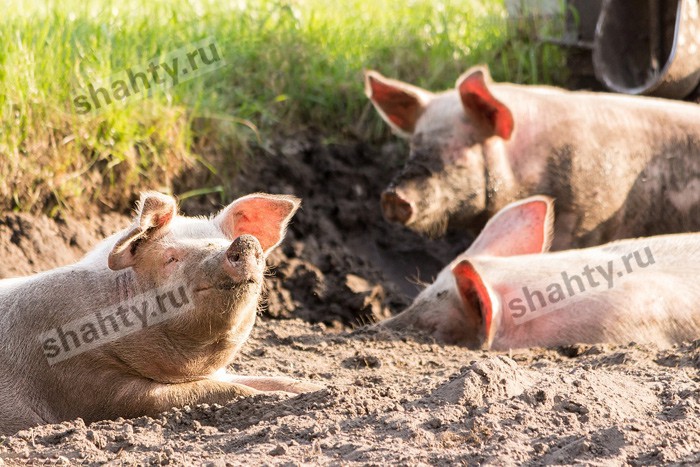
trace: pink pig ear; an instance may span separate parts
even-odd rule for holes
[[[293,196],[256,193],[238,199],[225,208],[214,220],[229,238],[234,239],[244,234],[250,234],[258,239],[265,255],[282,241],[289,221],[300,205],[300,200]]]
[[[493,325],[493,301],[489,292],[481,277],[469,260],[463,260],[455,266],[452,270],[464,308],[464,312],[470,314],[474,314],[475,321],[480,323],[480,328],[478,333],[481,343],[482,348],[489,349],[492,341],[495,329]]]
[[[509,204],[492,217],[466,252],[470,256],[482,255],[499,256],[511,256],[546,252],[550,247],[553,235],[554,210],[552,199],[546,196],[534,196],[529,198]]]
[[[506,140],[510,138],[514,128],[514,121],[512,113],[504,104],[495,98],[488,88],[487,81],[490,85],[491,79],[487,67],[473,67],[463,74],[457,81],[457,88],[466,111],[484,121],[495,134]]]
[[[113,270],[120,270],[134,265],[136,252],[142,243],[166,228],[177,214],[177,204],[174,198],[157,192],[147,192],[142,194],[136,208],[136,214],[132,226],[114,246],[108,257],[108,267]]]
[[[365,74],[365,93],[381,116],[396,132],[405,137],[410,135],[414,132],[416,123],[423,112],[432,95],[431,93],[419,88],[399,81],[386,78],[376,71],[368,70]]]

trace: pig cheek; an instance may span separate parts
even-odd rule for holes
[[[442,181],[440,177],[432,174],[431,175],[406,181],[401,186],[404,192],[410,193],[410,197],[414,203],[414,214],[412,220],[406,225],[411,229],[428,236],[441,235],[444,231],[446,224],[445,202],[451,202],[452,196],[447,195]]]
[[[159,261],[142,261],[132,267],[133,272],[139,293],[156,288],[166,283],[169,276],[164,269],[162,264],[159,264]]]
[[[446,174],[446,179],[443,184],[451,199],[445,201],[445,205],[449,207],[450,215],[454,219],[458,225],[470,225],[474,219],[482,215],[486,209],[486,192],[485,179],[483,169],[483,164],[476,163],[471,166],[465,166],[455,167]]]
[[[437,338],[447,344],[465,346],[472,349],[479,348],[481,343],[479,336],[479,324],[473,320],[468,319],[464,312],[456,307],[450,307],[438,325],[435,333]]]
[[[413,326],[430,334],[441,342],[449,344],[460,344],[464,345],[470,335],[470,329],[473,329],[466,320],[465,315],[452,300],[439,298],[433,296],[423,301],[417,303],[415,308],[411,311],[410,315],[415,317]]]

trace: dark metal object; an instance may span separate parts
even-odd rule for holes
[[[646,1],[614,0],[605,0],[597,25],[594,38],[593,61],[596,77],[611,90],[622,93],[651,95],[669,98],[685,98],[695,89],[700,81],[700,16],[698,0],[650,0]]]

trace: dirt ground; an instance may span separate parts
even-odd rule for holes
[[[241,374],[288,375],[326,385],[326,390],[290,398],[266,394],[221,405],[177,408],[158,417],[98,422],[87,426],[80,420],[31,429],[0,439],[0,464],[98,464],[217,465],[386,464],[422,465],[461,464],[584,464],[589,465],[700,464],[700,340],[667,349],[632,344],[521,350],[508,353],[474,351],[437,344],[416,333],[385,334],[361,326],[388,316],[408,304],[422,282],[428,282],[444,263],[466,247],[471,236],[430,242],[381,220],[377,196],[400,165],[403,151],[397,145],[326,144],[306,134],[263,148],[231,182],[238,195],[256,191],[297,194],[305,201],[283,244],[272,256],[266,303],[253,335],[231,367]],[[55,221],[40,217],[11,213],[0,216],[0,278],[30,273],[74,261],[97,241],[128,222],[128,217],[116,214]],[[210,213],[216,209],[213,201],[198,199],[182,203],[187,215]]]

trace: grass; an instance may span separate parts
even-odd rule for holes
[[[385,125],[372,113],[363,94],[362,71],[366,67],[434,90],[452,87],[457,76],[474,63],[489,63],[494,79],[526,83],[560,83],[564,78],[564,57],[560,50],[538,40],[536,30],[557,25],[507,21],[501,1],[365,0],[308,0],[304,1],[242,0],[227,3],[211,0],[26,1],[0,0],[3,13],[0,23],[0,88],[0,208],[21,211],[45,211],[52,215],[83,209],[88,203],[121,210],[129,205],[134,191],[147,188],[167,190],[185,174],[207,172],[210,176],[204,185],[190,186],[192,195],[226,190],[226,174],[243,162],[248,144],[309,126],[331,138],[358,137],[376,141],[388,135]],[[227,65],[206,75],[123,105],[112,105],[99,114],[77,115],[70,99],[75,90],[88,83],[213,35]]]

